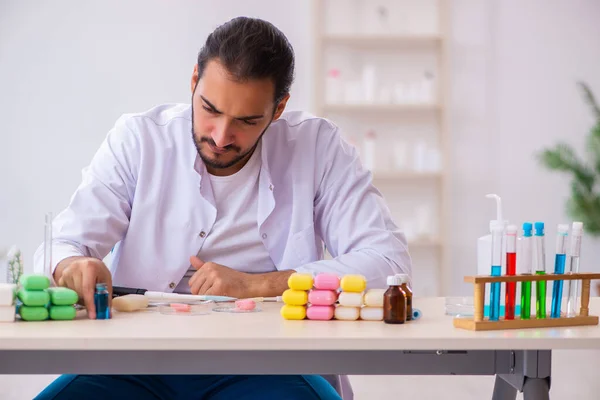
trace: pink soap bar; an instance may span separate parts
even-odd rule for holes
[[[191,305],[189,304],[176,303],[172,303],[171,302],[170,307],[174,309],[178,312],[189,312],[191,309]]]
[[[326,306],[333,305],[337,300],[337,293],[333,290],[311,290],[308,295],[308,302],[313,305],[322,306]]]
[[[316,275],[314,281],[314,285],[315,289],[326,290],[337,290],[340,285],[340,280],[338,276],[334,274],[328,273],[320,273]]]
[[[249,311],[250,310],[254,310],[256,307],[256,303],[254,300],[250,299],[242,299],[240,300],[236,300],[235,303],[236,308],[241,310],[245,310]]]
[[[334,315],[335,306],[326,306],[312,305],[307,308],[306,314],[308,319],[313,320],[331,320]]]

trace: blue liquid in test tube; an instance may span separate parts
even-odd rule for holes
[[[106,283],[96,283],[96,289],[94,297],[94,301],[96,310],[96,319],[110,319],[109,294]]]
[[[568,225],[560,224],[557,230],[555,263],[554,274],[564,274],[566,259],[566,245],[569,227]],[[551,318],[560,318],[563,289],[563,281],[554,281],[553,285],[551,311]]]
[[[492,229],[492,249],[491,272],[491,276],[500,276],[502,272],[502,245],[504,230],[503,226],[494,226]],[[490,315],[489,319],[492,321],[497,321],[500,316],[500,301],[501,283],[497,282],[495,283],[491,283],[490,298]]]

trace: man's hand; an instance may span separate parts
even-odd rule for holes
[[[290,275],[296,271],[288,270],[257,274],[252,274],[240,272],[222,265],[211,262],[205,262],[194,256],[191,256],[190,261],[191,265],[197,270],[189,280],[189,284],[192,294],[209,295],[220,295],[240,298],[280,296],[288,287],[287,282]]]
[[[95,289],[96,283],[106,283],[109,294],[109,307],[112,299],[112,279],[111,274],[106,266],[101,260],[90,257],[70,257],[63,260],[58,264],[54,274],[55,280],[59,286],[63,286],[76,291],[87,310],[88,317],[95,320],[96,314],[94,299]]]
[[[239,298],[258,297],[256,283],[256,276],[252,274],[244,273],[216,263],[203,261],[193,255],[190,259],[191,265],[197,270],[188,282],[191,289],[191,293],[195,295],[219,295]]]

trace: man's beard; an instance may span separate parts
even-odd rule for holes
[[[201,137],[200,139],[196,136],[194,128],[194,108],[192,104],[192,138],[195,146],[200,157],[207,167],[218,169],[224,169],[229,168],[237,164],[243,160],[255,150],[272,121],[272,118],[261,133],[255,144],[245,152],[242,153],[242,149],[234,144],[223,147],[228,151],[223,154],[216,154],[215,152],[216,159],[211,159],[202,154],[201,150],[202,146],[202,143],[210,144],[215,147],[218,147],[212,138]],[[220,161],[219,158],[230,153],[230,152],[234,152],[238,154],[229,161]]]

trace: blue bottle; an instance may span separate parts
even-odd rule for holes
[[[110,319],[109,294],[106,283],[96,283],[96,289],[94,297],[95,306],[96,310],[96,319]]]

